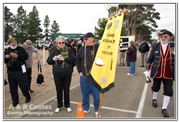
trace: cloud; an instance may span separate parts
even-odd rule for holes
[[[158,27],[159,25],[158,29],[167,29],[174,33],[175,33],[175,24],[176,26],[175,22],[176,18],[175,14],[176,10],[176,4],[155,4],[154,7],[155,7],[157,12],[161,13],[160,14],[161,19],[160,20],[156,20]]]
[[[45,4],[42,3],[38,4],[4,4],[9,8],[12,13],[16,14],[17,12],[17,8],[21,6],[22,5],[25,11],[26,9],[27,13],[27,14],[31,11],[32,11],[33,6],[35,5],[39,13],[39,15],[41,22],[41,26],[43,29],[43,23],[46,15],[48,15],[50,19],[50,23],[51,25],[54,20],[56,20],[60,27],[60,32],[65,33],[80,33],[93,32],[95,31],[94,27],[97,26],[98,19],[101,18],[106,18],[108,17],[108,13],[105,7],[108,4],[61,4],[63,3],[57,4],[49,4]],[[161,20],[156,20],[158,27],[157,29],[163,29],[165,28],[169,30],[174,33],[175,33],[175,21],[176,19],[175,14],[176,8],[176,4],[154,4],[154,8],[157,10],[155,11],[160,13]],[[152,36],[154,35],[153,33]]]

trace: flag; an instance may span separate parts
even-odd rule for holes
[[[98,50],[95,57],[93,65],[92,64],[91,75],[93,80],[92,81],[95,86],[99,89],[101,93],[103,93],[107,91],[111,88],[114,87],[115,74],[116,70],[116,66],[118,53],[118,49],[120,42],[120,38],[123,21],[124,13],[123,11],[120,15],[117,14],[111,18],[108,19],[103,36],[102,37]]]

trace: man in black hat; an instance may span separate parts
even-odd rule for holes
[[[159,43],[152,45],[152,48],[149,56],[147,62],[147,70],[149,71],[150,67],[151,69],[151,73],[150,75],[152,79],[153,77],[153,84],[151,88],[152,90],[153,95],[152,106],[156,108],[158,106],[157,103],[157,96],[160,89],[161,83],[162,82],[163,82],[164,88],[164,94],[163,92],[164,97],[163,100],[162,113],[164,117],[169,117],[169,115],[167,111],[167,108],[172,96],[173,96],[173,88],[172,90],[174,78],[175,64],[175,60],[174,45],[173,43],[169,43],[171,35],[172,36],[174,35],[169,31],[165,29],[158,31],[159,42],[160,41]]]
[[[79,49],[76,60],[77,68],[78,71],[80,76],[80,83],[82,95],[82,100],[84,112],[85,114],[90,112],[90,93],[91,93],[94,99],[94,109],[96,116],[98,115],[98,111],[100,99],[100,93],[98,88],[93,85],[93,81],[91,76],[90,73],[94,59],[96,55],[97,51],[99,45],[94,43],[94,37],[93,33],[89,32],[85,34],[84,37],[85,46],[83,46]]]
[[[9,82],[10,92],[12,100],[13,103],[12,103],[14,107],[19,103],[18,86],[19,86],[22,92],[26,99],[25,103],[27,103],[31,101],[31,98],[28,89],[28,85],[26,79],[25,81],[26,77],[25,71],[26,72],[25,64],[25,60],[29,59],[28,58],[28,55],[24,48],[20,47],[22,46],[17,46],[17,40],[16,42],[15,38],[12,37],[8,39],[8,43],[10,46],[9,48],[5,50],[5,62],[7,66],[8,80]]]

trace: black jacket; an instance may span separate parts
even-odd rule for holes
[[[144,42],[140,44],[139,48],[139,52],[144,53],[149,51],[150,47],[149,47],[148,43]]]
[[[53,65],[53,69],[51,70],[53,70],[53,74],[62,75],[68,74],[72,73],[72,65],[75,61],[75,57],[73,52],[69,47],[68,50],[68,58],[65,58],[64,61],[69,65],[66,67],[62,67],[62,65],[63,61],[58,60],[57,62],[53,61],[53,57],[58,55],[61,54],[61,51],[56,48],[54,48],[47,59],[47,63],[50,65]]]
[[[156,75],[160,64],[161,58],[160,45],[161,47],[160,43],[156,43],[158,44],[153,44],[152,47],[152,49],[149,55],[147,62],[147,69],[149,70],[151,65],[152,65],[151,76],[152,78],[156,76],[154,75]],[[171,62],[170,64],[172,76],[172,77],[174,81],[175,62],[175,54],[171,53]],[[174,43],[169,43],[170,45],[170,49],[171,51],[174,50]]]
[[[87,72],[89,72],[91,70],[93,62],[97,52],[99,45],[97,44],[93,45],[95,46],[94,56],[93,53],[93,46],[86,46],[86,58]],[[83,46],[79,49],[76,59],[77,68],[78,72],[82,72],[84,76],[85,74],[86,76],[86,74],[84,66],[84,50],[85,46]]]
[[[25,66],[25,62],[28,58],[28,55],[24,48],[20,47],[22,46],[17,46],[17,48],[15,49],[11,49],[9,46],[9,48],[5,50],[5,55],[8,54],[12,53],[16,53],[18,56],[18,58],[17,59],[13,59],[12,65],[13,64],[10,68],[10,66],[7,66],[7,70],[10,71],[22,71],[21,65],[23,65],[24,64]],[[12,61],[11,57],[10,59],[6,59],[5,57],[5,60],[6,66],[11,59]]]

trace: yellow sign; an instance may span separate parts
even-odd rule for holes
[[[91,73],[92,76],[95,82],[94,84],[99,88],[102,93],[109,90],[112,87],[114,87],[114,83],[116,68],[117,59],[118,53],[118,49],[120,41],[120,38],[122,26],[123,21],[124,13],[122,13],[119,15],[114,16],[112,19],[109,19],[106,25],[104,33],[99,46],[94,62],[92,66]]]

